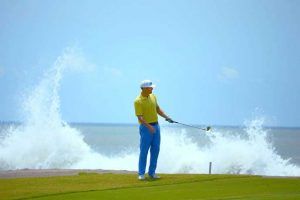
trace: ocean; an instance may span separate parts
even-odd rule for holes
[[[235,156],[241,157],[250,157],[250,149],[255,152],[257,147],[251,147],[245,144],[243,148],[237,148],[245,142],[249,144],[257,142],[256,146],[262,145],[266,150],[270,150],[273,157],[279,156],[283,160],[287,161],[291,164],[300,167],[300,150],[299,146],[300,142],[300,128],[267,127],[228,127],[224,126],[213,127],[212,131],[207,132],[188,127],[176,126],[162,125],[162,148],[164,151],[164,143],[168,143],[168,141],[164,141],[166,133],[166,139],[171,136],[171,140],[178,137],[179,141],[182,140],[187,144],[182,144],[177,150],[175,144],[171,152],[187,150],[189,144],[194,145],[196,144],[200,151],[207,148],[214,149],[214,141],[217,141],[215,137],[219,137],[219,139],[228,139],[230,143],[234,143],[230,149],[234,152],[229,156],[232,163]],[[84,136],[84,141],[90,145],[96,152],[111,156],[112,156],[126,152],[139,152],[139,138],[138,125],[110,124],[90,124],[72,124],[71,126],[81,131]],[[192,152],[182,157],[194,156],[197,160],[197,154]],[[222,156],[222,154],[218,155],[211,155],[210,162],[215,163],[212,157]],[[253,121],[252,126],[256,125],[261,126],[258,121]],[[254,134],[252,138],[249,134],[251,128],[256,130],[252,130]],[[227,145],[220,145],[224,147],[223,151],[226,151]],[[238,173],[233,171],[228,170],[227,173]],[[244,152],[239,152],[244,148]],[[258,155],[261,152],[256,152]],[[272,158],[267,158],[267,161]]]
[[[139,144],[138,124],[116,124],[66,123],[63,118],[60,109],[60,102],[59,89],[63,71],[68,65],[68,56],[62,56],[55,63],[44,75],[41,80],[28,94],[22,95],[22,104],[18,112],[22,115],[22,123],[14,123],[0,122],[0,170],[28,169],[103,169],[136,171],[138,166]],[[212,162],[212,173],[219,174],[247,174],[281,176],[300,176],[300,128],[283,128],[265,127],[264,117],[256,117],[240,127],[223,127],[213,126],[210,132],[203,131],[178,125],[170,126],[161,124],[161,146],[157,169],[157,173],[208,173],[209,163]]]
[[[213,127],[212,131],[207,132],[196,129],[183,127],[179,125],[170,126],[161,124],[161,148],[157,172],[162,173],[208,173],[210,161],[212,165],[212,173],[219,174],[247,174],[281,176],[300,176],[300,151],[299,147],[300,139],[300,128],[285,128],[263,127],[261,119],[250,121],[247,127]],[[79,169],[107,169],[136,171],[139,151],[139,133],[137,124],[113,124],[71,123],[47,124],[48,131],[36,124],[30,124],[2,123],[0,127],[0,170],[7,170],[28,168],[33,169],[64,168]]]

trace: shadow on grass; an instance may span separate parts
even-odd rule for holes
[[[162,180],[162,178],[157,178],[145,177],[145,179],[144,180],[140,180],[138,181],[145,182],[153,182]]]

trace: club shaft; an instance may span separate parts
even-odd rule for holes
[[[206,131],[207,130],[199,127],[198,127],[186,124],[185,124],[178,122],[174,122],[185,126],[186,126],[198,129]]]

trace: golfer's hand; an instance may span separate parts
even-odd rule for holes
[[[154,127],[150,125],[148,129],[149,129],[150,133],[154,134],[156,131]]]
[[[170,118],[168,118],[164,119],[170,123],[174,123],[174,121]]]

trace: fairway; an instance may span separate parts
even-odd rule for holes
[[[150,199],[228,199],[255,199],[259,200],[266,199],[300,199],[300,178],[263,177],[259,176],[225,175],[207,175],[177,174],[171,175],[161,174],[162,178],[159,180],[146,179],[145,181],[138,181],[135,174],[111,174],[81,173],[75,176],[28,178],[0,179],[0,199],[39,199],[43,200],[58,199],[64,200],[73,199],[82,199],[86,200],[93,199],[141,199],[145,200]]]

